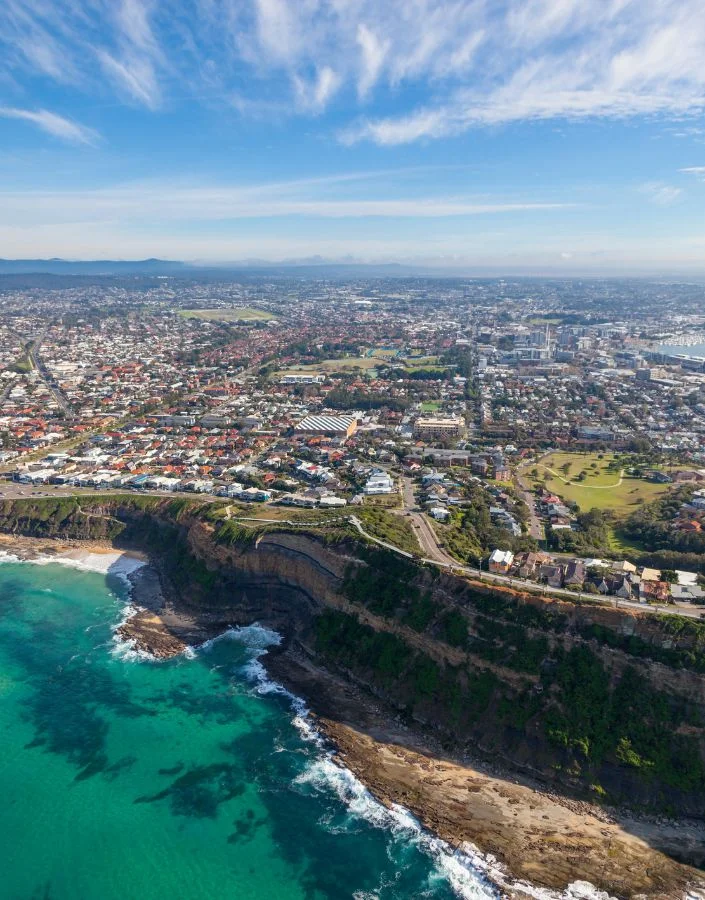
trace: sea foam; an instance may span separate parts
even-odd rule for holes
[[[279,634],[258,624],[245,627],[230,628],[222,635],[204,644],[201,649],[209,649],[216,640],[231,639],[243,644],[254,656],[241,670],[259,695],[280,694],[289,700],[294,714],[293,723],[303,738],[316,746],[316,756],[295,780],[295,784],[333,793],[352,817],[389,832],[395,841],[413,844],[425,851],[434,861],[434,879],[443,878],[462,900],[486,900],[505,897],[505,891],[534,900],[617,900],[587,882],[576,881],[560,892],[540,888],[525,882],[515,882],[496,858],[466,843],[455,850],[451,845],[427,831],[409,810],[395,803],[388,807],[377,800],[357,777],[335,759],[334,753],[316,728],[305,702],[269,677],[261,660],[271,646],[280,646],[282,638]],[[359,900],[375,897],[375,892],[359,894]]]
[[[257,623],[248,626],[230,627],[221,634],[199,645],[187,648],[183,655],[190,659],[201,653],[208,653],[218,641],[231,640],[242,644],[252,656],[240,670],[258,695],[282,694],[289,702],[294,713],[292,722],[304,740],[316,747],[315,756],[295,781],[296,786],[334,793],[351,817],[388,832],[394,842],[417,846],[432,858],[434,866],[430,881],[444,879],[461,900],[497,900],[507,896],[505,891],[534,900],[617,900],[586,882],[576,881],[560,892],[513,880],[497,859],[466,843],[455,849],[451,845],[427,831],[409,810],[395,803],[388,807],[377,800],[357,777],[334,758],[334,753],[314,724],[309,710],[303,700],[269,677],[261,659],[271,647],[279,646],[283,638],[276,632]],[[133,641],[122,639],[115,633],[114,655],[124,660],[151,661],[155,659],[149,653],[135,648]],[[115,630],[138,610],[127,603]],[[363,892],[356,895],[355,900],[376,900],[377,892]],[[5,558],[9,555],[0,550],[0,561],[14,561]],[[689,896],[683,900],[703,900]]]
[[[103,553],[87,551],[71,551],[71,555],[54,554],[41,554],[32,558],[25,558],[0,549],[0,563],[26,563],[42,566],[56,564],[83,571],[94,572],[100,574],[112,574],[126,577],[146,564],[143,560],[128,555],[119,551],[110,551]]]

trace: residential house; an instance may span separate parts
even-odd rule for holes
[[[564,569],[562,565],[553,563],[555,564],[545,564],[540,567],[539,572],[539,576],[540,580],[546,583],[549,587],[559,588],[563,586]]]
[[[570,586],[582,588],[585,582],[586,576],[586,569],[582,560],[572,560],[567,565],[565,570],[564,581],[565,586]]]
[[[508,574],[514,559],[514,554],[510,551],[503,551],[496,548],[492,553],[489,559],[489,566],[490,572],[497,574]]]
[[[667,582],[661,581],[650,581],[644,582],[642,581],[639,588],[639,597],[641,602],[645,602],[668,603],[670,596],[670,586]]]

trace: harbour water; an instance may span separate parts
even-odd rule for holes
[[[697,358],[705,359],[705,343],[692,343],[694,344],[678,345],[665,344],[656,348],[657,352],[675,356],[676,355],[682,355]]]

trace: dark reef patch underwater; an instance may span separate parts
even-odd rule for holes
[[[113,578],[64,566],[6,562],[0,565],[0,725],[3,751],[0,766],[0,895],[3,900],[74,900],[177,897],[181,900],[248,900],[350,898],[361,900],[481,898],[498,896],[480,872],[423,833],[404,812],[390,813],[379,806],[350,774],[333,763],[291,697],[267,684],[257,657],[274,635],[256,627],[233,632],[187,655],[162,663],[144,660],[114,642],[113,629],[124,613],[128,588]]]

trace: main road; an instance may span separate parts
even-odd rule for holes
[[[72,409],[67,397],[59,387],[38,353],[49,326],[48,324],[37,338],[31,340],[27,352],[30,363],[46,386],[51,392],[56,402],[62,410],[65,415],[72,416]]]
[[[463,565],[448,555],[440,545],[434,530],[423,514],[416,511],[413,481],[407,476],[402,476],[402,493],[404,509],[397,512],[410,517],[423,555],[420,561],[437,565],[459,574],[477,578],[486,582],[509,586],[516,589],[569,599],[573,602],[577,600],[591,602],[616,608],[625,608],[637,610],[643,613],[659,613],[677,615],[698,619],[702,617],[703,610],[699,608],[679,607],[675,610],[670,607],[656,607],[617,598],[604,598],[595,595],[581,593],[561,588],[550,588],[519,578],[494,574],[475,568]],[[366,533],[359,520],[353,523],[367,538],[405,556],[410,555]]]
[[[417,511],[414,492],[414,487],[412,479],[406,475],[401,477],[403,509],[396,512],[409,518],[416,537],[423,553],[434,561],[444,565],[458,566],[457,562],[443,550],[433,529],[427,518],[421,513]]]

